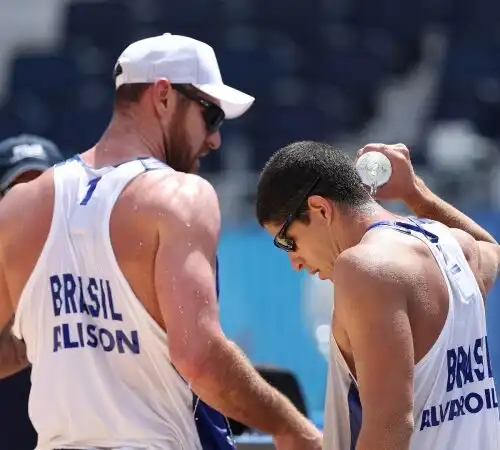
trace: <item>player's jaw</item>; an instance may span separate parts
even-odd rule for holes
[[[200,160],[219,148],[221,139],[219,131],[211,132],[207,131],[205,124],[201,118],[195,115],[200,115],[196,108],[190,108],[184,115],[179,117],[177,121],[178,126],[171,129],[172,143],[173,150],[178,153],[173,157],[179,161],[177,170],[191,173],[195,173],[199,170],[200,164]]]
[[[201,164],[200,160],[210,154],[212,150],[208,148],[206,148],[199,151],[199,152],[195,154],[195,159],[194,159],[190,173],[197,173],[199,169]]]

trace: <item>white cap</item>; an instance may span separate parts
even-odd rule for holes
[[[117,74],[115,82],[117,88],[123,84],[152,83],[160,79],[166,79],[173,84],[189,84],[220,101],[220,105],[225,113],[227,119],[237,118],[246,112],[250,107],[255,99],[251,96],[224,84],[213,48],[205,43],[188,37],[166,33],[162,35],[144,39],[131,44],[122,53],[117,62],[121,67],[121,72]]]

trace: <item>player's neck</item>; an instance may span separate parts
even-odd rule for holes
[[[101,166],[118,163],[140,157],[153,157],[160,160],[164,159],[162,143],[161,131],[154,129],[151,125],[138,120],[137,118],[125,115],[115,115],[101,138],[94,148],[94,165]]]
[[[396,216],[376,203],[374,202],[366,207],[354,209],[341,216],[333,232],[336,237],[341,252],[353,247],[359,243],[370,226],[378,221],[387,220],[395,220]]]

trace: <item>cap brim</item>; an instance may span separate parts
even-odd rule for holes
[[[193,84],[196,88],[219,101],[227,119],[232,119],[237,118],[244,114],[251,106],[254,102],[255,98],[243,92],[222,84]]]
[[[10,170],[6,172],[0,180],[0,191],[4,191],[4,190],[9,188],[16,179],[25,173],[31,171],[36,171],[43,172],[51,167],[49,164],[39,163],[31,162],[33,163],[19,164]]]

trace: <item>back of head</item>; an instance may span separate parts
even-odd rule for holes
[[[300,141],[288,145],[277,151],[267,162],[260,176],[257,191],[257,217],[260,224],[282,224],[290,213],[296,209],[300,201],[311,187],[317,185],[309,195],[320,195],[338,204],[353,207],[361,206],[372,201],[357,172],[351,159],[341,151],[328,144],[311,141]],[[303,202],[299,214],[299,218],[307,221],[307,202]]]
[[[186,172],[196,172],[200,164],[200,159],[220,147],[220,128],[226,119],[234,119],[245,113],[255,101],[253,97],[223,83],[214,49],[206,43],[188,37],[166,33],[131,43],[118,58],[113,74],[116,91],[113,118],[105,134],[106,145],[102,147],[122,156],[127,152],[134,157],[138,152],[150,154],[156,158],[167,162],[175,170]]]

